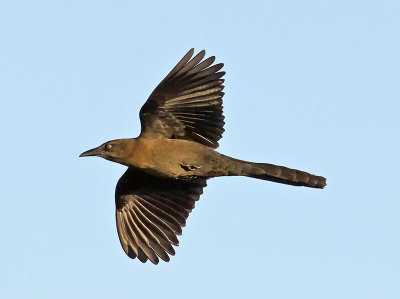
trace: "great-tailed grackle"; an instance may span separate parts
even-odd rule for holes
[[[215,56],[203,60],[206,51],[200,52],[192,58],[195,49],[191,49],[154,90],[140,111],[141,133],[139,137],[131,139],[121,139],[109,141],[96,148],[84,152],[80,156],[98,156],[129,167],[117,183],[115,196],[116,204],[116,220],[119,239],[126,254],[133,259],[137,257],[142,262],[149,260],[155,264],[161,259],[169,262],[169,255],[175,255],[172,245],[178,245],[177,235],[180,235],[187,218],[206,185],[206,179],[221,176],[246,176],[290,185],[317,188],[325,188],[326,178],[314,175],[301,171],[271,164],[247,162],[226,156],[215,151],[223,132],[224,120],[222,104],[224,75],[222,63],[213,65]]]

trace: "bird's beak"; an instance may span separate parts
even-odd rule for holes
[[[101,156],[101,155],[103,152],[101,148],[100,147],[96,147],[96,148],[91,149],[82,153],[79,157],[96,156]]]

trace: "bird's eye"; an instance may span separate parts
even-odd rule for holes
[[[106,147],[107,150],[109,150],[113,147],[112,146],[111,144],[107,144]]]

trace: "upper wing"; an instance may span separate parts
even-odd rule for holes
[[[137,257],[142,262],[146,262],[148,258],[152,263],[157,264],[159,261],[158,256],[165,261],[169,261],[169,257],[167,253],[174,256],[175,252],[172,245],[178,245],[177,235],[181,234],[187,218],[202,193],[203,189],[206,185],[206,179],[192,181],[170,180],[149,175],[129,167],[118,182],[116,189],[116,220],[118,233],[121,244],[126,254],[133,259]]]
[[[226,72],[218,72],[224,65],[221,63],[211,66],[215,59],[214,55],[204,60],[205,50],[200,51],[197,55],[192,58],[195,49],[191,49],[172,70],[156,88],[152,93],[149,98],[140,110],[141,128],[141,136],[149,138],[167,138],[192,140],[213,148],[218,147],[218,140],[222,137],[224,121],[222,102],[223,92],[223,77]]]

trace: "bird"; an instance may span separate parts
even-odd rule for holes
[[[178,237],[182,232],[189,214],[194,208],[210,178],[226,176],[243,176],[295,186],[302,186],[323,189],[326,185],[326,178],[302,171],[272,164],[247,162],[224,155],[216,151],[224,130],[224,119],[222,102],[224,85],[223,63],[214,64],[215,56],[205,58],[205,49],[195,55],[192,47],[154,90],[140,110],[141,134],[136,138],[119,139],[108,141],[97,147],[81,153],[80,157],[97,156],[127,166],[127,170],[117,182],[115,194],[117,232],[123,249],[131,259],[138,258],[143,264],[148,260],[157,265],[160,259],[167,263],[175,253],[174,247],[179,244]]]

